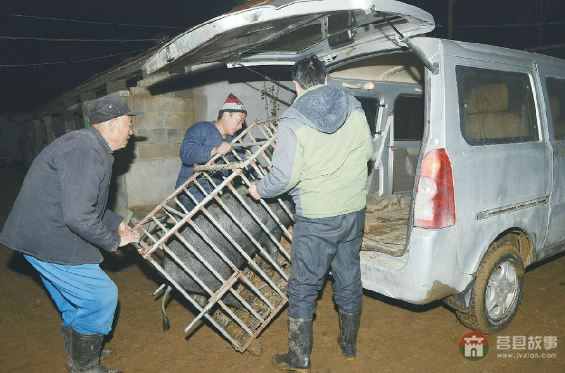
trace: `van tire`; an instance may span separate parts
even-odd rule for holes
[[[524,291],[525,275],[524,266],[520,256],[516,249],[507,243],[498,244],[494,243],[483,258],[479,266],[474,283],[471,289],[471,293],[468,312],[455,311],[459,321],[468,328],[488,334],[499,331],[507,327],[516,314],[520,305]],[[494,300],[498,295],[498,299],[503,299],[504,294],[507,301],[503,303],[502,312],[498,304]],[[487,306],[487,300],[490,304],[490,312]],[[501,284],[499,289],[497,284]],[[492,307],[493,303],[497,305]]]

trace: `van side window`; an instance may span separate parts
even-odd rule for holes
[[[356,97],[360,102],[365,113],[367,121],[369,125],[371,135],[374,135],[376,131],[376,123],[377,119],[378,111],[380,104],[379,100],[376,98],[360,97]]]
[[[539,140],[538,128],[532,89],[529,76],[523,73],[507,72],[463,66],[456,66],[456,74],[459,99],[460,121],[462,135],[470,145],[479,145],[513,143],[535,141]]]
[[[398,96],[394,105],[394,140],[422,140],[424,127],[424,101],[422,96]]]
[[[552,120],[555,139],[565,139],[565,113],[562,111],[565,110],[565,80],[562,80],[553,78],[549,78],[546,80],[549,98],[549,106]]]

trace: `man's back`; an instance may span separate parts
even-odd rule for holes
[[[373,147],[368,124],[359,101],[339,88],[327,85],[327,72],[323,63],[314,55],[296,62],[290,70],[298,97],[282,116],[277,133],[277,143],[269,172],[258,182],[249,186],[249,192],[254,199],[275,197],[290,190],[296,206],[294,221],[291,257],[291,270],[287,290],[289,303],[288,318],[288,330],[289,348],[287,353],[274,355],[272,361],[278,370],[310,372],[313,334],[313,318],[316,308],[316,298],[325,281],[328,270],[332,268],[334,300],[339,310],[340,335],[337,341],[346,359],[354,359],[356,355],[356,340],[362,302],[362,288],[360,270],[360,249],[363,238],[366,198],[367,163],[373,155]]]
[[[338,88],[327,86],[317,86],[303,94],[283,116],[281,127],[287,126],[296,138],[296,147],[294,168],[298,173],[298,183],[291,192],[294,198],[299,215],[315,218],[335,216],[361,210],[366,205],[366,194],[367,162],[371,158],[373,151],[369,128],[363,111],[358,101]]]
[[[302,171],[303,176],[299,185],[301,196],[301,203],[304,216],[313,217],[319,217],[334,216],[360,210],[365,207],[367,191],[366,187],[367,169],[367,161],[372,155],[372,146],[369,135],[369,129],[363,112],[355,110],[350,115],[342,127],[333,134],[326,134],[305,126],[297,129],[297,140],[303,144],[304,151]]]

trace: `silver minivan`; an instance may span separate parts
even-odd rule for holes
[[[565,116],[561,117],[560,105],[565,107],[565,61],[541,55],[497,47],[419,36],[434,29],[433,17],[421,9],[393,0],[304,0],[300,1],[281,1],[220,16],[183,33],[162,47],[143,65],[146,75],[162,70],[183,72],[189,66],[221,62],[229,66],[288,65],[307,55],[316,54],[327,64],[330,72],[329,83],[349,91],[361,101],[374,134],[375,156],[368,177],[370,192],[361,267],[363,284],[366,289],[415,304],[423,304],[442,299],[455,311],[459,320],[468,327],[485,332],[497,331],[507,326],[516,313],[523,294],[525,267],[563,251],[565,240]]]

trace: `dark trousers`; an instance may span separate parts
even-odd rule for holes
[[[353,312],[361,310],[362,296],[362,288],[360,272],[360,250],[362,242],[365,217],[365,209],[352,213],[326,218],[308,218],[295,216],[296,221],[294,225],[291,258],[291,273],[288,284],[289,316],[293,318],[308,318],[314,314],[316,307],[316,299],[324,283],[325,278],[331,266],[334,283],[333,290],[335,304],[343,311]]]

